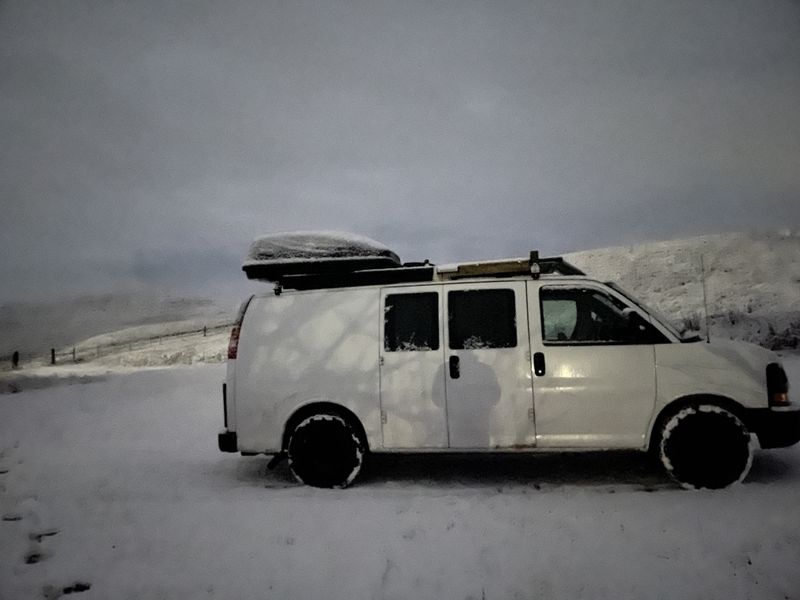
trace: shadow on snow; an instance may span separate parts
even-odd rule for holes
[[[613,493],[616,486],[630,487],[634,491],[650,492],[681,489],[663,473],[660,467],[649,455],[635,451],[607,451],[599,452],[520,454],[372,454],[354,487],[365,488],[404,484],[433,489],[442,488],[529,486],[535,489],[567,486],[604,487]],[[267,467],[269,457],[236,458],[235,477],[239,481],[269,488],[298,487],[285,461],[272,472]],[[763,484],[800,479],[800,467],[780,450],[757,452],[746,483]]]

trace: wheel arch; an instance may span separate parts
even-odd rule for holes
[[[745,425],[749,427],[746,408],[729,397],[713,394],[692,394],[677,398],[662,407],[652,424],[648,433],[647,451],[653,452],[660,442],[661,430],[665,422],[672,416],[684,408],[701,404],[711,404],[727,410],[737,416]]]
[[[287,451],[290,434],[298,424],[308,417],[316,414],[325,413],[334,414],[339,416],[349,422],[355,429],[357,434],[361,439],[366,449],[369,450],[369,443],[365,430],[361,421],[355,413],[341,404],[327,401],[317,401],[302,406],[293,412],[284,425],[282,436],[281,447],[282,451]]]

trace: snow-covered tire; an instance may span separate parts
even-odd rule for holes
[[[288,464],[296,479],[301,483],[315,487],[330,488],[344,488],[351,484],[358,475],[363,465],[365,450],[365,444],[354,427],[343,417],[330,413],[319,413],[303,419],[292,431],[287,446]]]
[[[719,489],[744,480],[750,469],[757,443],[743,422],[733,412],[712,404],[700,404],[682,408],[666,420],[661,431],[658,452],[660,461],[670,477],[686,488],[693,489],[702,488]]]

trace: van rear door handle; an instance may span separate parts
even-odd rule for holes
[[[449,371],[451,379],[458,379],[460,376],[460,362],[459,357],[454,355],[449,357]]]
[[[546,372],[545,359],[543,352],[536,352],[533,356],[533,360],[534,372],[536,376],[544,376]]]

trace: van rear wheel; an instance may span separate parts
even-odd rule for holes
[[[746,426],[734,413],[713,404],[701,404],[683,408],[667,419],[662,430],[658,449],[659,459],[669,476],[686,488],[705,488],[714,489],[723,488],[745,479],[750,469],[756,444]]]
[[[344,488],[353,482],[360,472],[364,460],[365,444],[353,426],[341,416],[329,413],[320,413],[305,418],[292,431],[287,446],[288,464],[296,479],[300,482],[310,486],[326,488]]]

